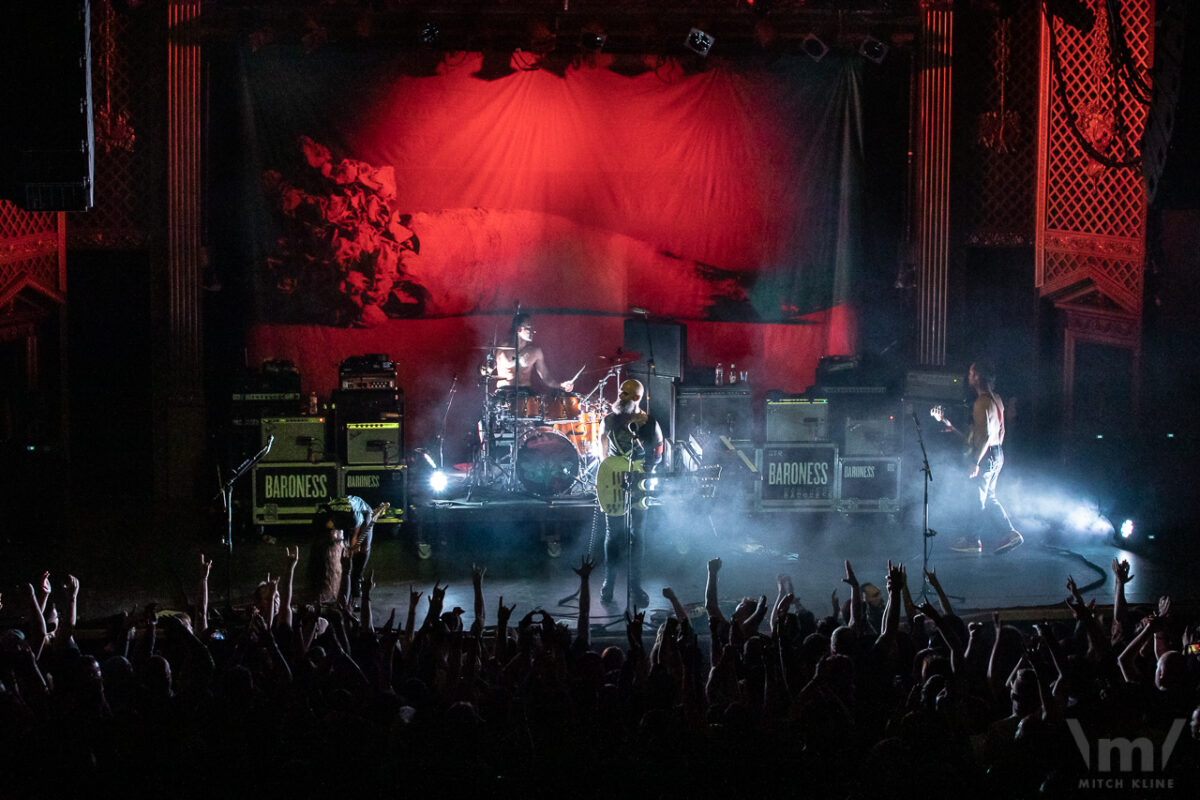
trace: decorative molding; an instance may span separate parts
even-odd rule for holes
[[[1046,229],[1044,239],[1044,249],[1054,250],[1085,255],[1134,261],[1141,261],[1144,256],[1144,240],[1109,236],[1099,234],[1057,231]]]

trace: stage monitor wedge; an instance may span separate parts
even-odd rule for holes
[[[34,211],[87,211],[94,203],[94,153],[90,29],[90,0],[11,0],[5,4],[5,24],[11,33],[0,50],[0,187],[0,192],[24,209]]]

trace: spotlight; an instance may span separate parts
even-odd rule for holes
[[[581,31],[580,36],[580,48],[585,51],[600,52],[603,48],[607,40],[607,36],[603,29],[595,23],[587,24]]]
[[[1122,539],[1128,539],[1134,534],[1134,523],[1132,519],[1126,519],[1120,524],[1119,532]]]
[[[690,30],[683,45],[688,49],[705,58],[715,42],[715,38],[709,34],[697,28],[692,27]]]
[[[886,57],[889,51],[888,46],[883,42],[871,36],[867,36],[860,45],[859,50],[859,54],[871,61],[877,64],[882,64]]]
[[[446,473],[439,469],[432,473],[429,480],[430,488],[436,493],[442,493],[446,488],[448,484],[448,479]]]
[[[437,25],[432,22],[426,22],[421,28],[419,34],[419,40],[423,45],[430,46],[436,44],[440,36],[440,30]]]
[[[801,42],[801,46],[806,55],[811,58],[814,62],[819,62],[828,52],[829,48],[821,39],[814,34],[808,33]]]

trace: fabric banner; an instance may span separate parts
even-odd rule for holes
[[[634,77],[612,72],[604,55],[587,68],[570,68],[564,78],[542,69],[520,69],[494,80],[481,80],[479,54],[457,54],[442,61],[435,76],[405,76],[399,57],[376,50],[353,52],[270,47],[240,54],[245,144],[239,224],[253,272],[255,320],[249,335],[249,359],[295,359],[309,388],[326,395],[342,357],[371,352],[390,353],[401,365],[411,408],[435,407],[453,375],[473,371],[478,347],[508,333],[508,318],[517,304],[539,316],[539,342],[561,378],[621,345],[621,320],[636,306],[655,319],[687,323],[689,360],[698,365],[734,361],[750,371],[756,389],[804,390],[822,354],[855,352],[857,325],[848,301],[863,266],[861,61],[832,52],[819,63],[802,57],[742,70],[719,68],[689,74],[669,59]],[[410,434],[429,436],[416,413]]]

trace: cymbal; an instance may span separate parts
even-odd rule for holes
[[[618,351],[615,355],[609,356],[598,356],[597,359],[604,367],[610,368],[622,366],[641,360],[642,354],[630,351]]]
[[[511,351],[516,349],[511,346],[506,346],[497,345],[493,346],[476,346],[471,349],[484,350],[502,350]]]

